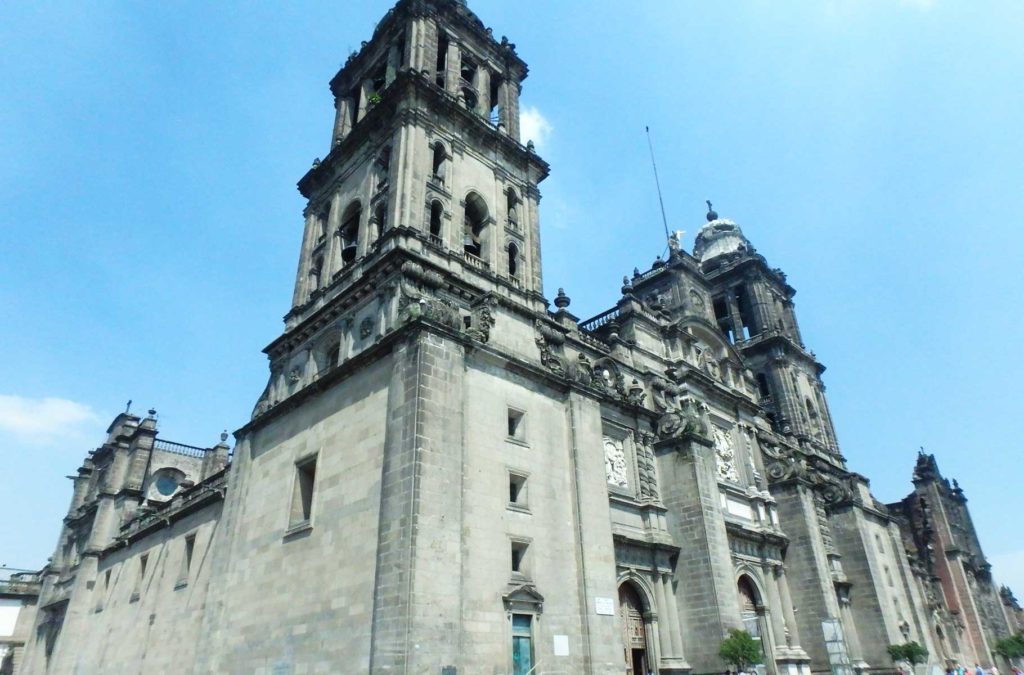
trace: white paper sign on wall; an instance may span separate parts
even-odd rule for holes
[[[614,615],[614,602],[613,598],[603,597],[595,597],[595,612],[599,615]]]
[[[553,651],[555,656],[569,656],[569,639],[567,635],[553,635]]]

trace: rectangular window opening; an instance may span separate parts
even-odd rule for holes
[[[289,527],[296,527],[309,524],[311,518],[317,463],[316,456],[302,461],[296,464],[295,481],[289,523]]]
[[[521,441],[525,440],[525,425],[524,423],[525,413],[508,407],[507,415],[508,427],[508,437],[517,440]]]
[[[528,543],[521,541],[511,541],[511,567],[513,575],[525,575],[526,571],[525,559],[528,548]]]
[[[509,473],[509,503],[511,504],[525,507],[527,503],[527,495],[526,488],[527,476],[513,473]]]
[[[178,579],[176,583],[176,588],[185,586],[188,582],[192,563],[195,541],[195,534],[185,536],[183,556]]]

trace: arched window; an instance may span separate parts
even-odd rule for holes
[[[482,197],[476,193],[471,193],[466,197],[464,216],[464,248],[465,252],[478,258],[486,258],[486,250],[484,238],[486,226],[488,221],[488,211],[487,206]]]
[[[447,155],[444,145],[440,142],[436,142],[433,146],[432,163],[432,177],[435,182],[442,185],[445,183],[445,174]]]
[[[515,191],[511,188],[509,188],[506,193],[507,209],[507,215],[509,223],[515,227],[518,223],[518,214],[517,209],[518,199]]]
[[[317,238],[316,243],[321,243],[326,239],[329,220],[330,206],[328,202],[320,211],[316,217],[317,233]]]
[[[429,231],[430,235],[436,237],[441,237],[442,233],[442,228],[444,208],[440,201],[432,201],[430,212]]]
[[[321,288],[323,271],[323,256],[319,255],[313,259],[309,274],[310,279],[309,281],[310,291],[315,291]]]
[[[340,336],[334,335],[316,350],[315,355],[318,376],[323,374],[338,364],[340,352]]]
[[[356,200],[347,208],[343,217],[339,232],[341,239],[341,247],[342,267],[346,266],[354,262],[356,258],[359,224],[361,217],[361,204]]]
[[[378,156],[376,164],[377,176],[377,191],[382,190],[386,188],[388,184],[390,167],[391,151],[391,147],[385,147]]]
[[[518,276],[518,263],[519,251],[518,246],[514,243],[509,243],[507,250],[508,256],[508,276],[515,278]]]
[[[376,238],[380,238],[385,230],[387,225],[387,207],[386,202],[383,201],[378,203],[374,210],[375,234]]]

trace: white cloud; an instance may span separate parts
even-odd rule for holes
[[[1024,550],[1020,550],[987,556],[993,567],[993,575],[997,584],[1008,585],[1019,599],[1024,599]]]
[[[539,150],[544,147],[553,130],[553,126],[536,107],[528,106],[523,106],[520,111],[520,136],[521,140],[524,144],[531,140]]]
[[[102,423],[98,414],[89,406],[66,399],[51,397],[36,399],[13,395],[0,395],[0,433],[10,434],[20,440],[46,442],[61,438],[78,438],[85,434],[94,434]]]

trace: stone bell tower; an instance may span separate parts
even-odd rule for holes
[[[435,263],[485,286],[504,285],[522,293],[521,301],[539,309],[542,289],[537,208],[540,196],[536,186],[547,174],[548,166],[519,141],[519,94],[528,69],[505,37],[499,42],[463,2],[455,0],[403,0],[387,13],[369,39],[330,81],[336,112],[329,150],[299,182],[299,190],[309,200],[292,310],[285,319],[292,328],[338,294],[353,288],[394,247],[409,248],[430,257]]]
[[[776,429],[785,434],[795,436],[805,446],[814,448],[824,456],[842,461],[821,378],[825,368],[804,345],[797,322],[793,301],[796,292],[780,269],[769,267],[764,257],[758,254],[736,223],[718,216],[709,204],[707,222],[697,235],[694,252],[706,277],[713,287],[713,307],[714,319],[719,328],[743,355],[745,361],[755,374],[761,406],[768,412]]]

